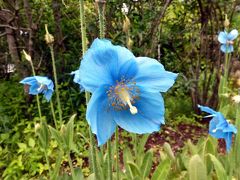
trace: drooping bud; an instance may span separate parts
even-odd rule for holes
[[[23,52],[24,56],[27,61],[32,62],[31,56],[29,54],[28,55],[24,49]]]
[[[225,14],[225,18],[224,25],[225,28],[228,28],[230,24],[229,20],[227,16],[227,14]]]
[[[47,44],[52,44],[54,42],[54,38],[52,34],[50,34],[48,30],[48,26],[49,25],[45,24],[45,29],[46,33],[45,36],[45,40]]]
[[[127,47],[128,49],[132,49],[133,43],[134,43],[132,39],[129,37],[128,36],[127,43]]]
[[[123,30],[126,34],[127,33],[129,29],[131,24],[129,19],[125,14],[125,19],[123,23]]]

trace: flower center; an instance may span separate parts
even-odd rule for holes
[[[39,92],[41,92],[45,89],[47,89],[47,86],[44,84],[39,84],[39,88],[36,90]]]
[[[116,110],[120,110],[127,109],[128,106],[130,111],[133,115],[137,113],[138,113],[138,111],[136,107],[132,105],[134,104],[136,99],[139,99],[139,90],[135,82],[128,80],[124,79],[126,78],[121,78],[121,81],[119,82],[117,81],[115,86],[111,86],[109,90],[107,91],[109,103],[109,105],[113,107],[115,111]]]
[[[234,43],[235,42],[231,41],[228,40],[226,44],[229,45],[233,45]]]

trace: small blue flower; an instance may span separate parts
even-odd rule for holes
[[[89,50],[86,53],[83,58],[79,71],[76,71],[75,76],[77,75],[80,81],[78,81],[86,91],[92,92],[92,96],[88,104],[86,117],[93,133],[97,134],[98,145],[102,145],[111,137],[115,130],[117,125],[130,132],[141,134],[146,133],[150,133],[155,131],[159,131],[161,124],[164,124],[164,102],[160,92],[165,92],[174,84],[177,74],[165,70],[162,64],[160,64],[157,60],[146,57],[136,57],[126,48],[119,46],[114,46],[109,40],[103,39],[95,39]]]
[[[229,53],[233,52],[233,41],[236,37],[237,39],[238,33],[239,32],[235,29],[233,30],[229,33],[225,32],[227,31],[221,32],[220,32],[218,37],[218,41],[222,44],[220,50],[221,48],[221,51],[225,53]]]
[[[37,76],[33,76],[31,77],[27,77],[25,78],[21,81],[19,82],[25,85],[29,85],[29,94],[34,95],[36,95],[42,92],[47,100],[48,101],[50,100],[53,93],[54,84],[53,84],[52,80],[48,79],[47,77]]]
[[[198,105],[198,106],[201,110],[201,111],[209,113],[210,115],[205,117],[213,117],[211,121],[210,120],[209,130],[209,134],[216,138],[224,138],[226,143],[226,148],[229,153],[231,147],[232,141],[232,135],[237,133],[237,130],[235,126],[229,123],[228,122],[220,112],[217,112],[208,107]]]

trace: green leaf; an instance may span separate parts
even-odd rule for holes
[[[207,174],[206,167],[203,162],[203,161],[197,153],[196,155],[192,156],[189,162],[188,173],[189,171],[189,179],[194,180],[206,180],[207,178]]]
[[[83,180],[84,178],[84,177],[80,168],[75,168],[74,170],[76,178],[79,180]]]
[[[154,172],[152,178],[152,180],[163,180],[167,179],[167,177],[169,173],[169,172],[171,169],[171,163],[170,159],[165,159],[164,161],[160,162],[160,163]]]
[[[53,137],[57,142],[60,148],[64,149],[63,141],[64,141],[62,136],[61,135],[59,131],[58,131],[54,128],[50,126],[49,125],[49,129],[51,133],[51,134]]]
[[[39,138],[40,146],[41,148],[46,150],[48,148],[49,144],[49,135],[48,128],[46,122],[43,122],[37,130],[37,132],[36,132]]]
[[[35,145],[35,140],[33,138],[29,138],[28,143],[29,146],[33,148]]]
[[[173,152],[169,143],[165,142],[163,147],[164,149],[164,150],[167,154],[171,160],[175,160],[175,157]]]
[[[210,154],[208,154],[210,157],[214,165],[214,167],[216,171],[217,179],[220,180],[227,180],[228,178],[225,170],[221,163],[214,155]]]
[[[68,122],[66,126],[66,130],[64,136],[66,144],[66,148],[67,147],[69,151],[73,148],[73,142],[74,126],[74,119],[76,116],[76,114],[75,114],[71,116],[69,121]]]
[[[136,176],[140,176],[141,175],[139,167],[133,162],[132,161],[128,161],[127,164],[129,166],[130,172],[132,179],[136,177]]]
[[[153,153],[152,150],[150,150],[146,152],[142,162],[141,169],[142,177],[145,178],[149,176],[152,166],[153,160],[152,161],[153,157]]]

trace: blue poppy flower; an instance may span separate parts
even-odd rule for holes
[[[233,52],[233,41],[236,37],[237,39],[238,33],[239,32],[235,29],[233,30],[229,33],[225,32],[227,31],[221,32],[219,33],[218,37],[218,41],[222,44],[220,49],[221,49],[222,52],[227,53]]]
[[[40,93],[44,94],[44,95],[48,102],[50,100],[53,93],[54,84],[53,84],[52,80],[48,79],[47,77],[37,76],[33,76],[31,77],[27,77],[25,78],[21,81],[19,82],[21,83],[29,86],[29,94],[34,95],[36,95]]]
[[[177,74],[165,70],[162,64],[160,64],[157,60],[146,57],[136,57],[127,49],[123,47],[113,45],[109,40],[103,39],[95,39],[89,50],[85,54],[81,63],[78,73],[80,79],[80,83],[86,91],[90,91],[92,96],[88,104],[86,118],[91,127],[92,132],[96,134],[98,142],[98,145],[102,145],[111,137],[115,130],[117,125],[130,132],[141,134],[160,130],[161,124],[164,124],[164,102],[160,92],[165,92],[174,84]]]
[[[226,143],[226,148],[229,153],[231,147],[232,141],[232,135],[237,133],[237,130],[235,126],[229,123],[228,122],[224,117],[222,113],[218,112],[215,111],[208,107],[198,105],[198,106],[201,110],[201,111],[209,113],[210,115],[205,117],[213,117],[209,125],[209,134],[216,138],[224,138]]]

